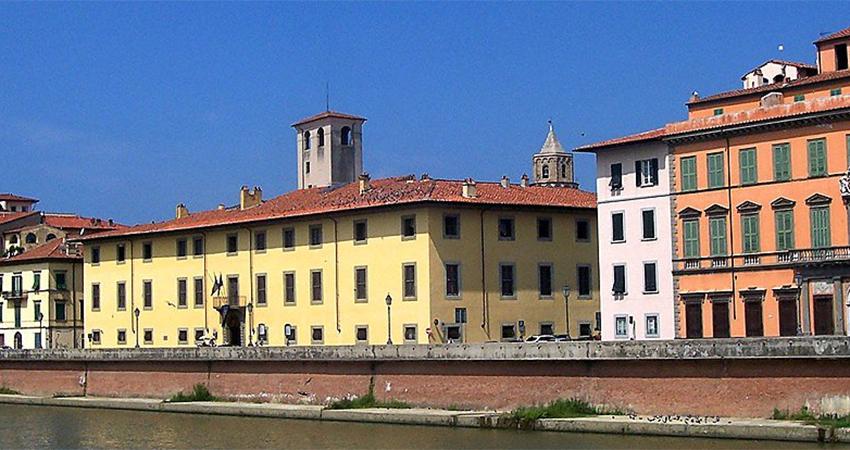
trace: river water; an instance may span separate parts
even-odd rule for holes
[[[504,448],[615,449],[795,449],[838,448],[833,446],[815,444],[720,440],[517,431],[395,425],[382,425],[317,421],[195,415],[171,413],[124,411],[55,407],[11,405],[2,404],[0,408],[0,448],[137,448],[141,447],[172,448],[397,448],[424,449]]]

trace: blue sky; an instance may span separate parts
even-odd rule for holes
[[[171,218],[179,201],[194,211],[237,202],[240,185],[261,185],[268,197],[296,188],[294,121],[325,109],[325,81],[330,84],[331,108],[368,117],[364,130],[364,164],[373,177],[427,172],[436,177],[495,180],[506,174],[515,180],[530,169],[530,157],[542,145],[550,117],[566,148],[651,128],[686,117],[684,103],[693,89],[706,94],[739,87],[739,77],[753,66],[773,57],[815,62],[813,42],[820,34],[850,26],[841,3],[484,3],[152,3],[0,4],[0,147],[3,157],[0,190],[40,197],[42,210],[78,212],[133,223]],[[596,166],[591,155],[578,155],[577,176],[583,188],[592,189]]]

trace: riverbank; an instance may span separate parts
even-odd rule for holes
[[[216,402],[167,402],[157,399],[139,399],[76,397],[39,397],[20,395],[0,395],[0,404],[88,408],[214,415],[370,423],[501,429],[521,428],[541,431],[595,433],[608,434],[785,441],[850,443],[850,429],[832,429],[791,421],[713,417],[611,415],[558,419],[541,419],[519,424],[506,413],[498,411],[455,411],[435,409],[329,409],[322,406],[260,403]]]

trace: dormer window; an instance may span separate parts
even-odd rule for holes
[[[353,139],[352,132],[351,128],[346,126],[341,129],[341,145],[345,146],[349,146],[353,144]]]
[[[309,131],[305,131],[303,135],[303,142],[304,150],[309,150],[311,147],[311,135]]]
[[[25,242],[28,244],[33,244],[37,243],[37,238],[35,234],[33,233],[29,233],[26,235]]]
[[[325,143],[325,133],[323,128],[319,128],[317,132],[318,142],[318,147],[324,147]]]

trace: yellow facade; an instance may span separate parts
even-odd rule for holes
[[[137,336],[140,347],[194,346],[196,333],[217,331],[219,345],[232,341],[233,328],[223,326],[220,312],[213,307],[225,301],[217,297],[233,296],[242,346],[258,342],[261,325],[267,329],[264,345],[285,346],[284,325],[295,326],[296,339],[288,345],[320,345],[383,344],[388,342],[388,294],[392,299],[390,310],[392,343],[444,343],[459,329],[463,343],[502,340],[502,327],[514,324],[518,337],[539,334],[541,324],[552,324],[554,333],[565,333],[566,310],[561,286],[571,285],[569,300],[570,335],[589,334],[597,325],[598,297],[596,221],[594,208],[485,209],[471,206],[446,207],[426,204],[353,210],[322,215],[178,232],[96,238],[85,243],[85,298],[90,298],[96,284],[100,292],[99,308],[86,301],[85,332],[96,336],[94,348],[135,347]],[[505,298],[501,294],[502,264],[514,264],[516,295]],[[460,265],[459,296],[446,295],[446,263]],[[551,296],[541,297],[539,290],[539,264],[552,265]],[[590,266],[590,296],[578,298],[577,266]],[[407,264],[415,267],[415,295],[405,298],[403,270]],[[498,223],[500,218],[514,219],[515,239],[499,240]],[[459,217],[460,238],[444,237],[444,218],[448,215]],[[366,268],[366,300],[356,300],[356,272],[357,268]],[[538,240],[538,218],[552,219],[552,239]],[[294,303],[284,303],[286,273],[294,273]],[[415,216],[415,237],[402,238],[402,219]],[[313,271],[321,272],[321,300],[312,301]],[[576,222],[587,221],[590,240],[576,240]],[[355,223],[366,220],[367,241],[355,242]],[[310,228],[321,225],[322,245],[309,245]],[[295,229],[295,248],[284,249],[284,229]],[[195,278],[203,278],[202,304],[194,305]],[[144,306],[144,282],[150,282],[153,303],[149,309]],[[124,283],[125,307],[118,309],[118,283]],[[239,251],[227,253],[228,237],[236,235]],[[456,325],[457,308],[466,308],[466,323]],[[203,239],[203,253],[194,256],[194,238]],[[212,295],[214,280],[220,277],[225,287],[216,295]],[[231,277],[238,279],[238,296],[228,292]],[[178,241],[186,240],[186,257],[178,257]],[[258,250],[258,233],[265,232],[266,250]],[[265,276],[265,305],[259,287],[258,276]],[[143,254],[146,242],[152,247],[152,258],[144,261]],[[117,261],[118,245],[124,245],[126,261]],[[366,340],[358,339],[357,327],[366,327]],[[314,327],[321,327],[321,340],[315,340]],[[180,280],[186,280],[185,296],[181,296]],[[137,332],[133,310],[139,309]],[[99,262],[92,262],[93,252],[99,253]]]

